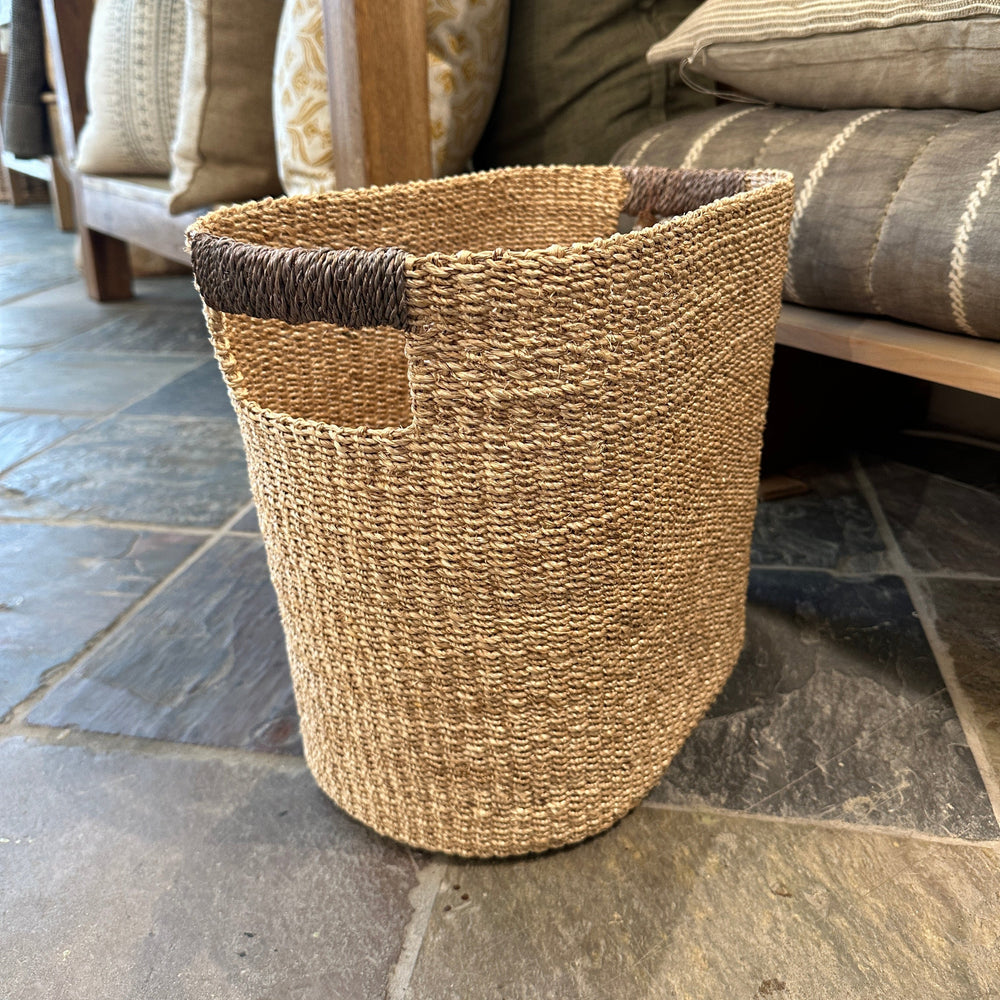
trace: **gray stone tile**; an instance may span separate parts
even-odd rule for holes
[[[129,407],[126,413],[140,415],[154,415],[216,417],[235,420],[235,414],[217,362],[212,359],[164,386],[156,392]]]
[[[61,232],[56,228],[50,208],[45,204],[16,207],[0,205],[0,302],[74,279],[76,274],[73,262],[73,235]]]
[[[78,303],[66,302],[65,288],[75,288],[74,284],[26,298],[9,305],[0,305],[0,346],[7,348],[28,348],[55,344],[66,340],[107,321],[121,306],[117,304],[102,305],[85,300]]]
[[[13,738],[0,745],[0,868],[3,872],[4,901],[0,911],[0,937],[3,941],[3,996],[25,1000],[99,997],[103,1000],[175,1000],[294,998],[298,1000],[382,1000],[412,912],[408,897],[427,859],[374,835],[339,811],[318,791],[303,765],[179,759],[175,756],[93,752],[62,746],[40,746]]]
[[[242,445],[235,421],[218,419],[195,421],[118,415],[76,434],[0,478],[0,516],[44,518],[88,518],[179,526],[218,527],[249,502],[250,494]]]
[[[71,433],[85,423],[85,419],[46,414],[34,415],[4,412],[0,411],[0,472],[27,458]]]
[[[210,356],[212,352],[202,311],[195,305],[188,307],[171,303],[154,307],[138,299],[132,310],[89,332],[75,337],[63,345],[63,350],[74,351],[168,353],[192,353]]]
[[[232,531],[241,532],[259,533],[260,527],[257,512],[255,507],[251,507],[231,528]]]
[[[897,462],[868,460],[866,468],[894,534],[906,559],[913,568],[921,572],[959,571],[1000,577],[1000,495],[928,473]],[[993,453],[1000,464],[1000,452]]]
[[[696,728],[651,796],[655,801],[765,813],[781,816],[833,819],[978,840],[1000,836],[986,789],[903,583],[896,577],[844,580],[820,572],[754,571],[751,575],[746,645],[732,676],[706,719]]]
[[[138,278],[132,283],[137,301],[180,304],[191,304],[201,310],[201,301],[191,275],[164,275],[152,277]]]
[[[52,260],[35,259],[4,262],[0,267],[0,303],[16,299],[72,280],[77,276],[72,261],[56,258]]]
[[[48,670],[74,658],[136,601],[193,552],[202,539],[183,534],[143,532],[87,527],[53,527],[31,524],[0,524],[0,717],[37,688]]]
[[[0,203],[0,262],[15,259],[45,258],[57,254],[68,257],[72,256],[74,241],[73,234],[61,231],[56,227],[51,207],[47,204],[40,203],[18,206]]]
[[[44,698],[28,718],[33,723],[168,740],[294,753],[301,753],[297,716],[275,595],[269,580],[262,544],[258,539],[226,537],[214,545],[135,616],[86,656],[77,668]]]
[[[12,349],[29,348],[55,344],[74,336],[100,320],[84,315],[71,315],[68,310],[63,310],[63,315],[35,307],[17,304],[4,306],[0,304],[0,346]]]
[[[927,579],[922,584],[930,598],[938,634],[945,644],[971,716],[962,720],[975,731],[992,767],[994,780],[1000,779],[1000,582],[938,579]]]
[[[6,365],[27,355],[28,351],[20,349],[0,349],[0,366]]]
[[[995,445],[991,448],[985,443],[979,445],[971,441],[956,440],[950,437],[931,436],[911,433],[898,435],[887,441],[879,442],[883,457],[935,475],[1000,495],[1000,453]]]
[[[916,997],[996,998],[1000,973],[1000,907],[1000,859],[993,848],[909,840],[870,832],[771,822],[749,818],[640,808],[608,833],[572,849],[515,862],[451,864],[437,898],[406,995],[409,1000],[464,1000],[474,996],[513,1000],[621,1000],[689,1000],[768,997],[783,1000],[911,1000]]]
[[[36,353],[0,368],[0,398],[8,410],[37,410],[75,414],[110,412],[156,390],[198,364],[198,358],[145,355],[133,357],[50,351]]]
[[[752,538],[751,559],[753,564],[827,569],[846,574],[862,574],[885,571],[888,567],[885,550],[874,518],[851,473],[843,469],[821,470],[814,469],[794,472],[812,488],[810,494],[763,502],[759,505]]]

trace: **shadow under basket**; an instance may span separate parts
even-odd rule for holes
[[[541,851],[583,839],[612,825],[643,798],[718,694],[740,652],[763,420],[793,195],[790,175],[766,171],[674,171],[655,168],[558,167],[513,169],[410,184],[250,203],[208,214],[189,231],[189,246],[213,341],[239,419],[257,508],[282,615],[308,763],[320,786],[345,810],[382,833],[418,847],[468,856],[498,856]],[[616,232],[622,212],[639,218],[640,229]]]

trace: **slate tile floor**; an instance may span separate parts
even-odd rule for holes
[[[197,300],[185,278],[141,282],[134,303],[95,306],[71,271],[71,239],[52,231],[47,208],[0,209],[0,998],[427,998],[889,998],[1000,998],[1000,450],[972,442],[912,433],[868,453],[799,471],[811,492],[761,506],[754,539],[746,647],[727,687],[645,804],[611,831],[574,848],[531,859],[474,864],[425,854],[383,840],[343,814],[315,788],[302,760],[280,629],[232,415],[202,332]]]

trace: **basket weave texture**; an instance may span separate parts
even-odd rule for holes
[[[793,195],[790,175],[764,171],[673,171],[654,168],[515,168],[428,182],[251,203],[211,213],[191,228],[189,244],[213,342],[241,426],[255,499],[286,636],[307,761],[320,786],[344,809],[384,834],[420,847],[475,857],[536,852],[582,839],[613,824],[648,792],[722,687],[740,651],[763,418]],[[653,225],[617,233],[622,211]]]

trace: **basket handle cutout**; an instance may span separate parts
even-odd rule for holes
[[[205,304],[218,311],[264,319],[277,319],[293,325],[319,321],[349,328],[382,327],[405,329],[407,316],[404,266],[406,251],[393,247],[372,250],[287,247],[283,248],[248,243],[203,232],[189,233],[189,246],[196,281]]]
[[[683,214],[722,198],[732,196],[745,190],[747,170],[676,169],[650,166],[627,166],[620,168],[632,189],[622,210],[624,214],[638,218],[642,224],[648,225],[660,218]]]

